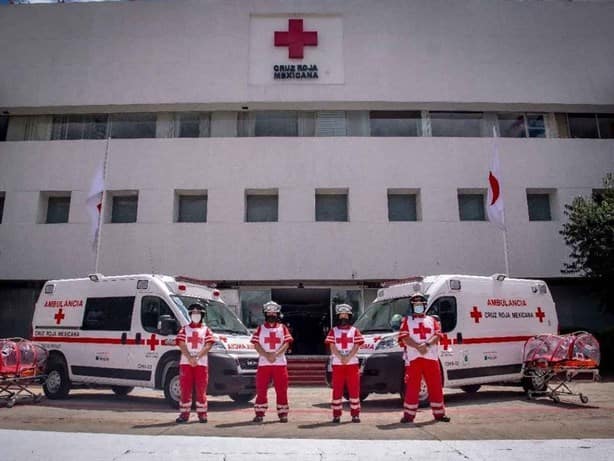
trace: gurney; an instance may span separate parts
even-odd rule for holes
[[[599,380],[600,349],[597,340],[589,333],[581,331],[565,335],[544,334],[528,339],[524,346],[523,377],[532,381],[534,388],[527,391],[528,398],[532,399],[539,396],[550,397],[555,403],[559,402],[562,395],[579,397],[580,401],[585,404],[590,400],[585,394],[574,392],[571,386],[572,381],[581,379],[595,381]]]
[[[0,403],[10,408],[18,401],[27,400],[38,403],[44,396],[31,390],[30,386],[41,383],[47,378],[44,374],[47,357],[47,351],[39,345],[23,338],[0,339]]]

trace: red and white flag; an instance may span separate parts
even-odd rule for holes
[[[500,230],[505,230],[505,224],[504,207],[501,186],[501,182],[499,158],[499,153],[496,144],[495,145],[493,156],[488,177],[489,184],[487,198],[487,212],[489,221],[496,225]]]
[[[92,180],[91,186],[88,195],[86,205],[91,224],[90,231],[90,240],[94,249],[96,248],[101,218],[102,204],[104,188],[104,163],[101,163],[96,172]]]

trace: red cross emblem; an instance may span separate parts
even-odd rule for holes
[[[341,344],[341,349],[346,349],[349,343],[354,343],[353,338],[348,337],[348,336],[344,331],[341,336],[340,338],[336,338],[335,341],[337,344]]]
[[[146,341],[146,344],[150,346],[150,350],[153,351],[155,350],[156,346],[161,344],[160,340],[156,338],[156,334],[152,334],[150,338]]]
[[[193,331],[191,336],[188,340],[192,347],[192,349],[196,349],[199,345],[201,343],[201,339],[197,331]]]
[[[414,328],[413,331],[414,334],[418,334],[420,335],[420,339],[424,340],[427,336],[425,335],[433,330],[431,328],[427,328],[425,327],[423,322],[420,322],[418,328]]]
[[[448,338],[447,334],[442,334],[441,337],[440,342],[443,347],[443,350],[448,350],[448,346],[452,344],[452,341]]]
[[[271,332],[270,332],[269,336],[264,338],[264,343],[269,343],[269,347],[274,350],[275,348],[276,350],[276,345],[281,343],[281,339],[277,337],[275,332],[273,331]]]
[[[470,317],[472,317],[475,321],[476,324],[478,324],[481,317],[482,318],[483,317],[482,313],[479,310],[477,306],[473,306],[473,309],[471,313],[470,312]]]
[[[545,318],[545,314],[541,309],[541,307],[538,307],[536,312],[535,313],[536,317],[538,318],[540,323],[543,323],[543,319]]]
[[[284,46],[288,46],[288,55],[290,59],[303,59],[304,55],[303,50],[304,46],[317,46],[317,31],[303,31],[303,19],[289,19],[288,32],[282,31],[274,31],[274,45],[277,47]]]
[[[61,322],[65,317],[65,315],[62,308],[60,308],[58,312],[54,315],[54,319],[56,320],[56,325],[59,325]]]

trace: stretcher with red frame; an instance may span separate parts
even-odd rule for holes
[[[0,403],[10,408],[18,401],[24,401],[28,400],[36,403],[42,400],[43,395],[32,390],[29,386],[42,383],[46,377],[44,373],[48,352],[38,344],[22,338],[6,338],[0,340]]]
[[[532,382],[532,388],[526,392],[530,400],[539,396],[550,397],[555,403],[559,403],[562,395],[579,397],[581,403],[587,403],[589,399],[586,395],[572,391],[571,383],[576,380],[582,380],[599,381],[600,350],[598,341],[589,333],[580,331],[565,335],[543,334],[531,338],[525,343],[524,350],[523,376]]]

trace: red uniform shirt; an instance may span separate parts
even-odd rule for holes
[[[335,344],[337,348],[341,353],[343,355],[347,355],[353,348],[356,344],[361,345],[365,342],[360,332],[357,328],[349,325],[345,327],[341,327],[337,326],[329,330],[328,334],[325,340],[325,344]],[[333,355],[332,364],[335,365],[341,365],[342,363],[339,358]],[[359,362],[358,358],[355,354],[347,364],[358,364]]]
[[[424,343],[435,334],[441,336],[441,329],[440,322],[431,316],[426,315],[424,316],[410,316],[404,317],[399,330],[399,341],[403,347],[405,345],[400,341],[404,338],[409,337],[418,343]],[[439,360],[438,354],[439,349],[438,344],[431,345],[425,354],[421,354],[414,348],[409,346],[405,346],[404,359],[406,365],[415,359],[420,357],[432,360]]]
[[[265,352],[276,352],[286,343],[291,343],[293,339],[286,325],[280,323],[270,324],[265,322],[264,324],[259,326],[254,333],[251,340],[252,344],[259,344]],[[287,365],[287,361],[284,352],[284,354],[279,355],[273,363],[269,362],[265,357],[260,356],[258,366],[266,365],[271,366],[283,366]]]
[[[181,328],[176,338],[176,344],[179,345],[184,342],[191,356],[196,356],[203,348],[207,344],[216,342],[211,331],[204,323],[199,325],[197,324],[191,323],[188,325]],[[206,354],[198,360],[198,366],[208,366],[208,358]],[[190,362],[182,353],[180,361],[180,364],[186,365]]]

